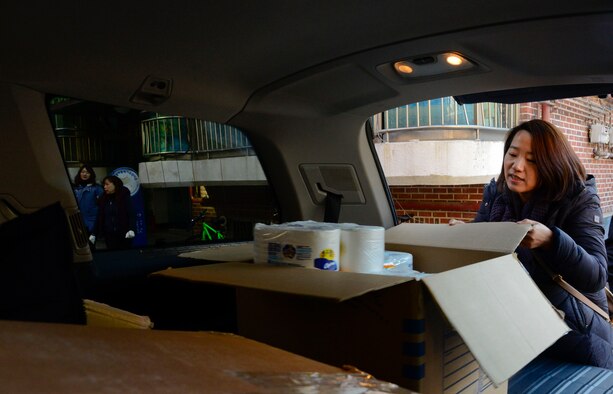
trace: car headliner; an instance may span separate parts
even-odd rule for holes
[[[393,205],[369,137],[364,131],[369,116],[400,105],[437,97],[462,95],[468,100],[476,93],[551,86],[613,84],[613,3],[608,1],[531,1],[497,2],[481,0],[441,1],[372,0],[344,1],[269,0],[265,1],[192,1],[106,2],[60,1],[40,3],[14,2],[3,6],[4,21],[0,26],[0,81],[8,82],[0,93],[22,84],[28,92],[15,92],[4,107],[4,128],[15,140],[18,111],[25,115],[23,129],[51,133],[40,92],[172,115],[179,115],[226,123],[239,127],[249,138],[278,202],[281,220],[324,219],[324,205],[312,198],[313,190],[322,187],[316,179],[306,179],[299,169],[307,163],[323,168],[328,162],[343,167],[343,176],[327,181],[325,186],[337,190],[352,173],[357,181],[351,192],[364,194],[360,204],[344,200],[340,220],[389,227],[396,223]],[[393,61],[451,51],[459,52],[478,65],[470,70],[411,80],[400,78],[390,70]],[[171,81],[172,88],[168,97],[147,96],[138,90],[149,77]],[[9,154],[19,151],[28,140],[22,139],[2,148]],[[25,166],[34,161],[26,156],[12,158],[13,166]],[[41,180],[57,177],[46,162]],[[150,98],[151,104],[131,102],[131,97]],[[10,174],[1,179],[8,185],[15,181]],[[73,198],[68,183],[66,196]],[[21,199],[31,198],[24,190]],[[548,97],[534,94],[542,100]]]
[[[0,36],[3,55],[0,61],[0,79],[46,92],[113,104],[232,123],[232,118],[246,108],[265,113],[289,112],[319,117],[349,111],[364,117],[391,107],[428,98],[543,85],[613,83],[613,3],[605,1],[519,1],[503,3],[488,1],[276,1],[268,1],[108,2],[95,4],[75,1],[44,2],[33,6],[25,1],[3,6],[4,19]],[[377,67],[403,58],[434,53],[441,51],[459,51],[479,65],[477,72],[452,74],[409,83],[384,76]],[[172,93],[169,99],[157,106],[130,103],[130,99],[148,75],[172,80]]]

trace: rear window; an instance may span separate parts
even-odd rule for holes
[[[79,169],[85,164],[94,171],[96,184],[101,185],[104,178],[111,175],[117,175],[130,191],[135,235],[131,248],[209,244],[252,240],[253,224],[258,223],[276,223],[279,215],[274,196],[250,142],[241,130],[226,125],[204,120],[117,107],[64,97],[50,96],[48,100],[49,112],[69,178],[76,189]],[[108,249],[105,237],[98,230],[95,245],[97,251]]]

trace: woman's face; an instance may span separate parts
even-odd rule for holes
[[[538,170],[532,152],[532,139],[531,134],[524,130],[520,130],[514,137],[508,150],[505,155],[503,164],[505,180],[508,188],[512,191],[518,193],[522,201],[526,202],[530,197],[537,186],[538,182]]]
[[[115,185],[110,181],[108,179],[104,181],[103,186],[104,190],[106,194],[111,194],[115,193],[116,189]]]
[[[86,181],[90,179],[91,175],[91,173],[85,168],[83,168],[80,172],[80,178],[84,181]]]

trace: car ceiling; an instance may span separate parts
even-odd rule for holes
[[[319,116],[345,112],[366,116],[397,105],[447,95],[465,95],[487,91],[567,84],[613,83],[613,3],[605,1],[519,1],[508,3],[485,1],[307,1],[198,1],[106,2],[93,5],[89,2],[65,1],[40,3],[35,7],[25,2],[5,5],[0,37],[3,55],[0,59],[0,79],[46,92],[122,106],[183,115],[230,123],[235,116],[245,110],[271,113],[288,111],[305,116]],[[380,72],[380,66],[405,57],[435,53],[441,51],[459,51],[480,65],[476,72],[459,73],[409,82],[387,77]],[[171,97],[159,105],[135,104],[129,100],[148,75],[173,80]]]

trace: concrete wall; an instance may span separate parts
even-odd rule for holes
[[[485,141],[447,140],[445,141],[420,141],[376,144],[376,148],[384,170],[389,185],[450,185],[483,183],[499,173],[502,159],[503,141]]]
[[[240,156],[203,160],[171,160],[144,162],[139,163],[138,171],[141,184],[145,187],[172,187],[191,186],[203,183],[208,185],[223,184],[265,184],[266,180],[263,170],[256,156]]]

